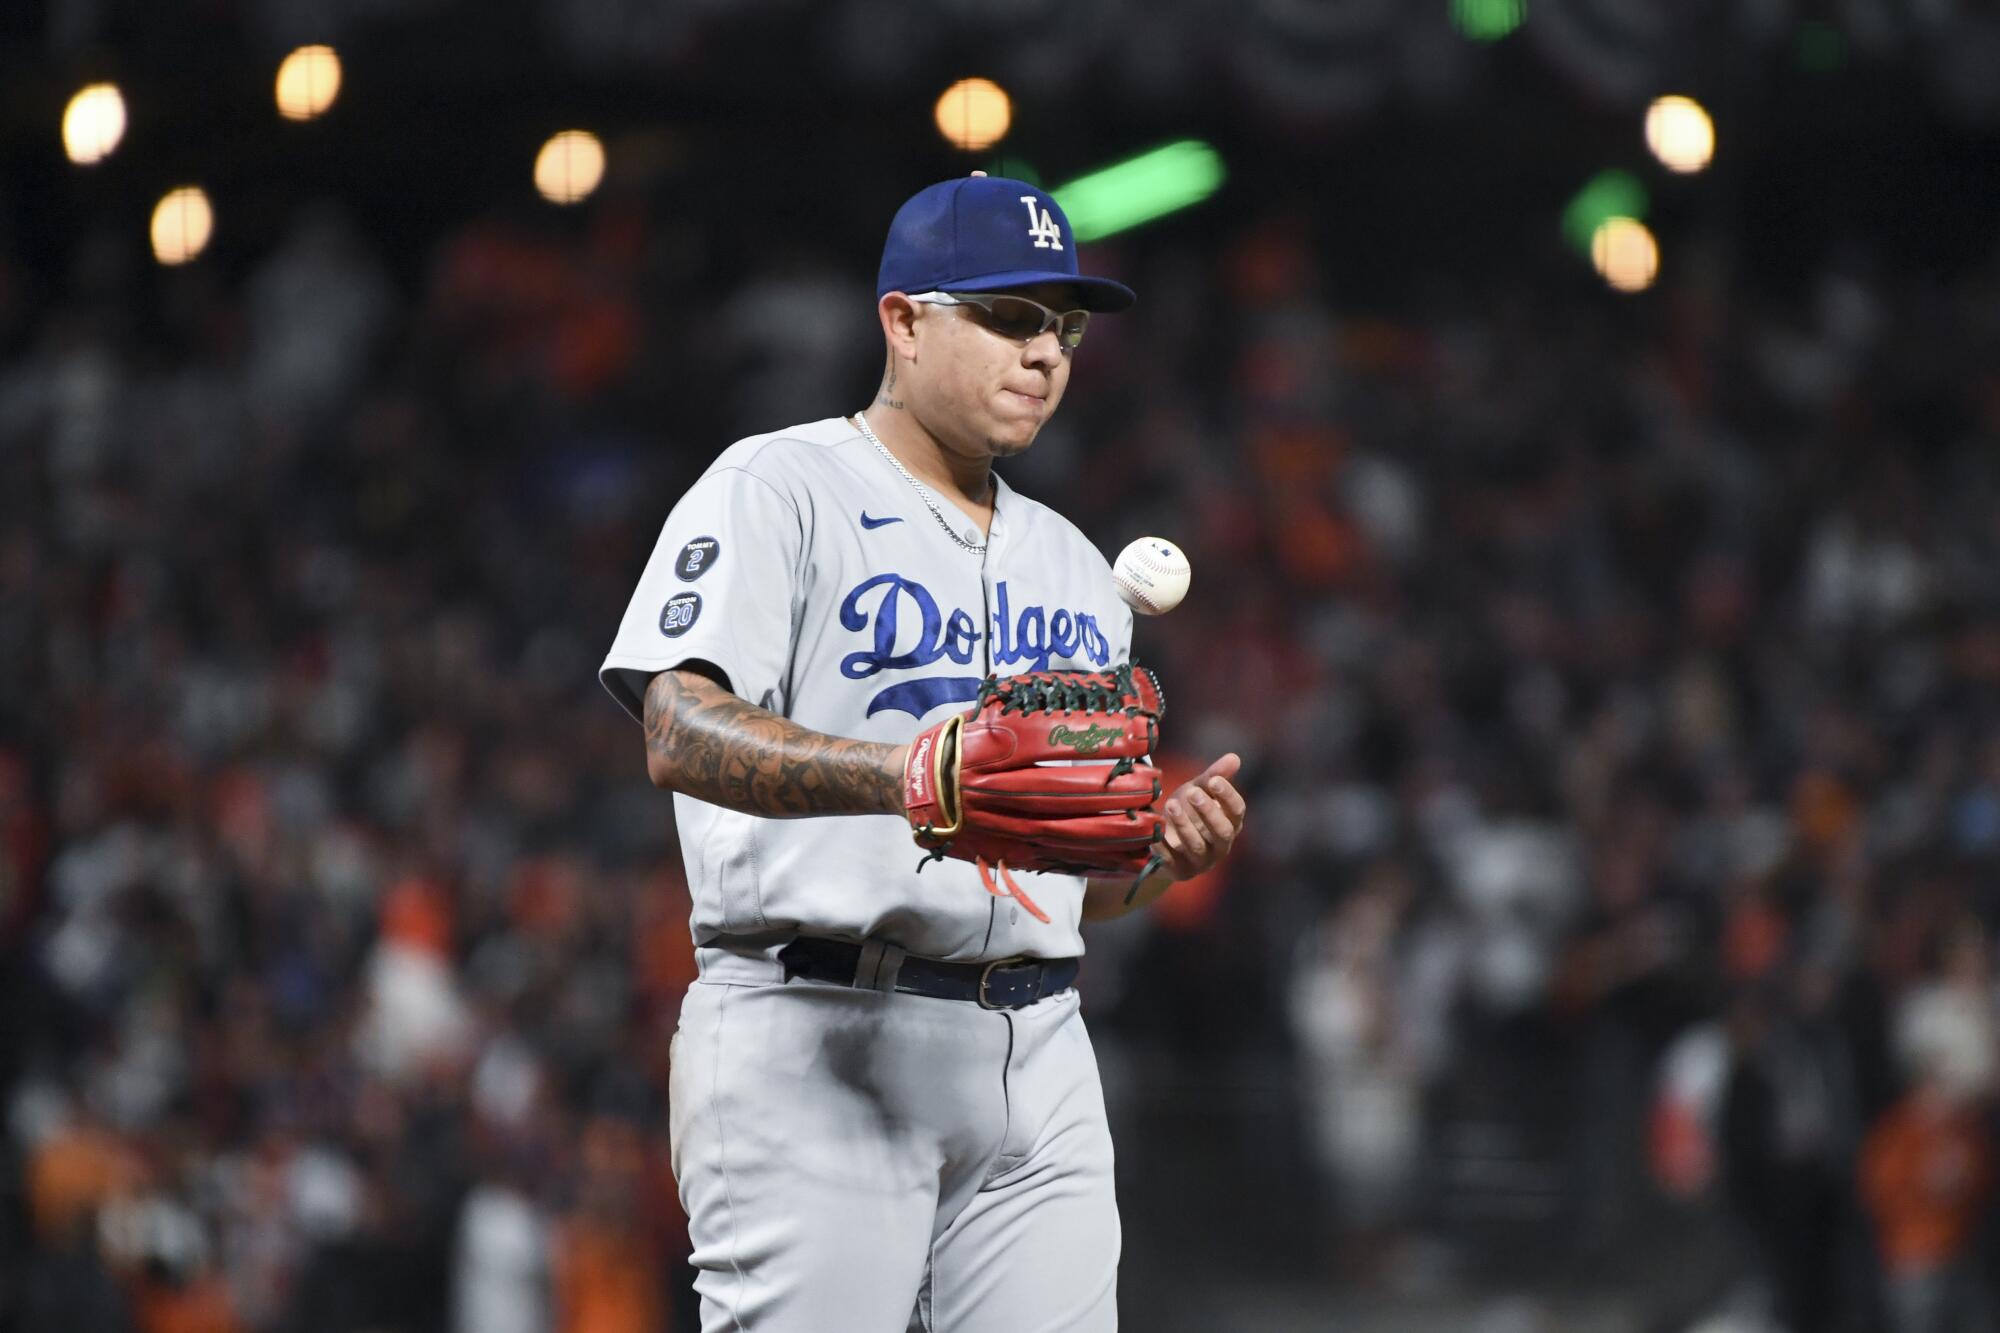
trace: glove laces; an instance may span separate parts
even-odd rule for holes
[[[1129,715],[1140,711],[1132,663],[1126,662],[1104,673],[1034,673],[1010,677],[988,677],[980,686],[974,708],[982,706],[990,699],[999,699],[1002,712],[1043,713],[1080,711],[1106,713],[1123,711]]]

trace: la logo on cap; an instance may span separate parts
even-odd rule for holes
[[[1038,197],[1034,195],[1024,195],[1019,198],[1027,208],[1029,216],[1029,234],[1035,241],[1036,248],[1063,250],[1061,231],[1048,209],[1041,207]]]

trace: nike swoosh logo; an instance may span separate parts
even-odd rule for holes
[[[903,521],[900,516],[894,516],[879,518],[872,518],[863,510],[860,516],[861,527],[871,530],[893,523]]]

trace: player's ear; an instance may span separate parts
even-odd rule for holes
[[[878,315],[885,338],[892,353],[908,357],[915,356],[915,323],[919,316],[918,307],[903,292],[890,292],[881,297],[878,303]]]

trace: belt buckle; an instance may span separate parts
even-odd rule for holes
[[[990,1010],[1002,1010],[1013,1006],[990,1003],[987,997],[987,992],[992,972],[998,968],[1028,963],[1032,960],[1023,955],[1017,955],[991,961],[981,970],[976,1000],[980,1008]]]

